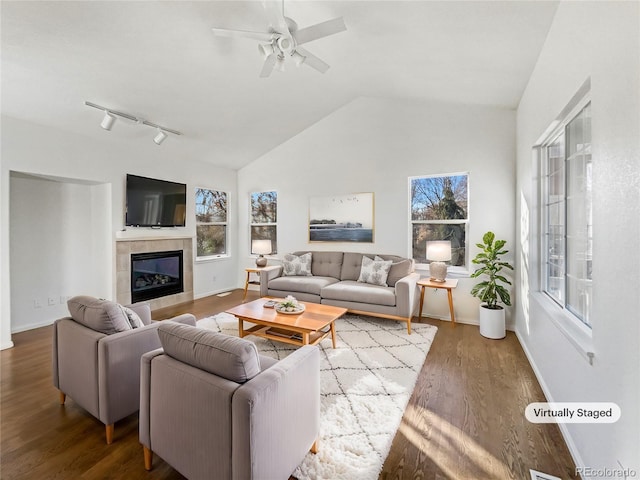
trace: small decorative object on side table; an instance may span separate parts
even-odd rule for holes
[[[452,295],[452,290],[457,287],[458,281],[457,279],[445,279],[444,283],[437,281],[432,281],[434,280],[424,278],[418,281],[417,284],[421,290],[419,308],[419,320],[422,316],[425,288],[433,288],[437,289],[441,288],[447,290],[451,322],[453,327],[455,327],[455,320]]]

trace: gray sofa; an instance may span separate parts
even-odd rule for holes
[[[68,304],[72,316],[56,320],[53,325],[52,359],[53,383],[58,390],[60,403],[64,405],[67,395],[85,410],[105,424],[106,444],[112,443],[115,422],[139,410],[140,359],[143,353],[159,348],[160,344],[157,329],[162,322],[152,321],[150,306],[145,303],[130,305],[130,309],[138,315],[141,325],[132,329],[125,311],[117,303],[86,296],[78,296],[69,300]],[[195,326],[195,317],[190,314],[183,314],[170,320]]]
[[[328,252],[312,251],[311,276],[293,276],[283,275],[283,266],[268,267],[260,272],[260,296],[284,297],[290,294],[299,300],[342,307],[356,314],[363,314],[407,322],[407,331],[411,334],[411,320],[417,308],[418,302],[418,290],[416,285],[421,275],[414,272],[414,260],[393,255],[381,255],[346,252]],[[372,259],[377,256],[393,262],[385,285],[374,285],[358,281],[361,270],[363,254]],[[298,256],[310,251],[299,251],[292,254]]]
[[[267,479],[272,480],[287,480],[310,450],[315,453],[320,417],[320,354],[318,348],[304,345],[280,361],[259,355],[255,344],[250,341],[195,327],[167,323],[160,326],[158,332],[163,348],[146,354],[142,357],[139,426],[146,470],[152,469],[153,452],[190,480],[209,479],[238,480]]]

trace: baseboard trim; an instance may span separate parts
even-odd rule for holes
[[[43,321],[25,325],[13,328],[11,329],[12,334],[26,331],[51,325],[53,324],[55,320],[45,320],[47,321]]]
[[[515,330],[516,337],[518,340],[527,358],[548,402],[553,402],[555,401],[544,379],[524,341],[519,331]],[[559,428],[576,466],[576,468],[586,466],[573,439],[565,423],[558,423]]]
[[[479,327],[479,320],[476,318],[471,319],[465,318],[460,318],[456,315],[456,324],[464,324],[471,325]],[[423,312],[422,318],[430,318],[448,322],[451,322],[449,314],[445,316],[437,315],[433,315]],[[510,323],[506,323],[506,330],[515,332],[515,326]]]
[[[194,293],[194,300],[195,300],[215,295],[226,292],[229,292],[237,289],[237,287],[228,287],[226,288],[220,289],[208,292],[202,293],[195,295]]]
[[[14,343],[11,341],[3,343],[0,346],[0,350],[4,350],[6,349],[13,348],[14,347]]]

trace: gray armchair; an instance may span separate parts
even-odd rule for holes
[[[157,329],[163,348],[142,356],[139,426],[146,470],[151,470],[154,452],[190,480],[209,479],[249,480],[253,479],[286,480],[301,462],[309,450],[315,453],[319,426],[320,404],[320,354],[316,346],[304,346],[280,361],[259,355],[255,344],[247,340],[184,325],[164,324]]]
[[[143,354],[160,346],[157,329],[161,322],[152,321],[149,304],[130,305],[130,309],[138,315],[142,324],[137,328],[132,328],[123,308],[115,303],[88,297],[74,297],[68,302],[72,316],[56,320],[53,325],[53,350],[52,361],[54,386],[59,389],[60,404],[64,404],[67,394],[79,405],[105,424],[107,445],[112,443],[115,422],[139,410],[140,359]],[[195,325],[195,316],[186,313],[171,320]]]

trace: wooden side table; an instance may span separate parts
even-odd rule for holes
[[[246,275],[246,279],[244,288],[243,303],[246,298],[249,284],[259,285],[260,284],[259,280],[257,281],[251,281],[250,278],[252,273],[258,274],[258,278],[260,276],[260,272],[265,267],[247,267],[246,269],[245,267]]]
[[[456,288],[458,283],[458,279],[448,279],[443,283],[433,281],[429,279],[422,279],[417,282],[417,285],[421,288],[419,312],[419,320],[422,316],[425,288],[432,288],[437,289],[441,288],[447,290],[451,322],[453,327],[455,327],[455,320],[452,295],[452,290]]]

